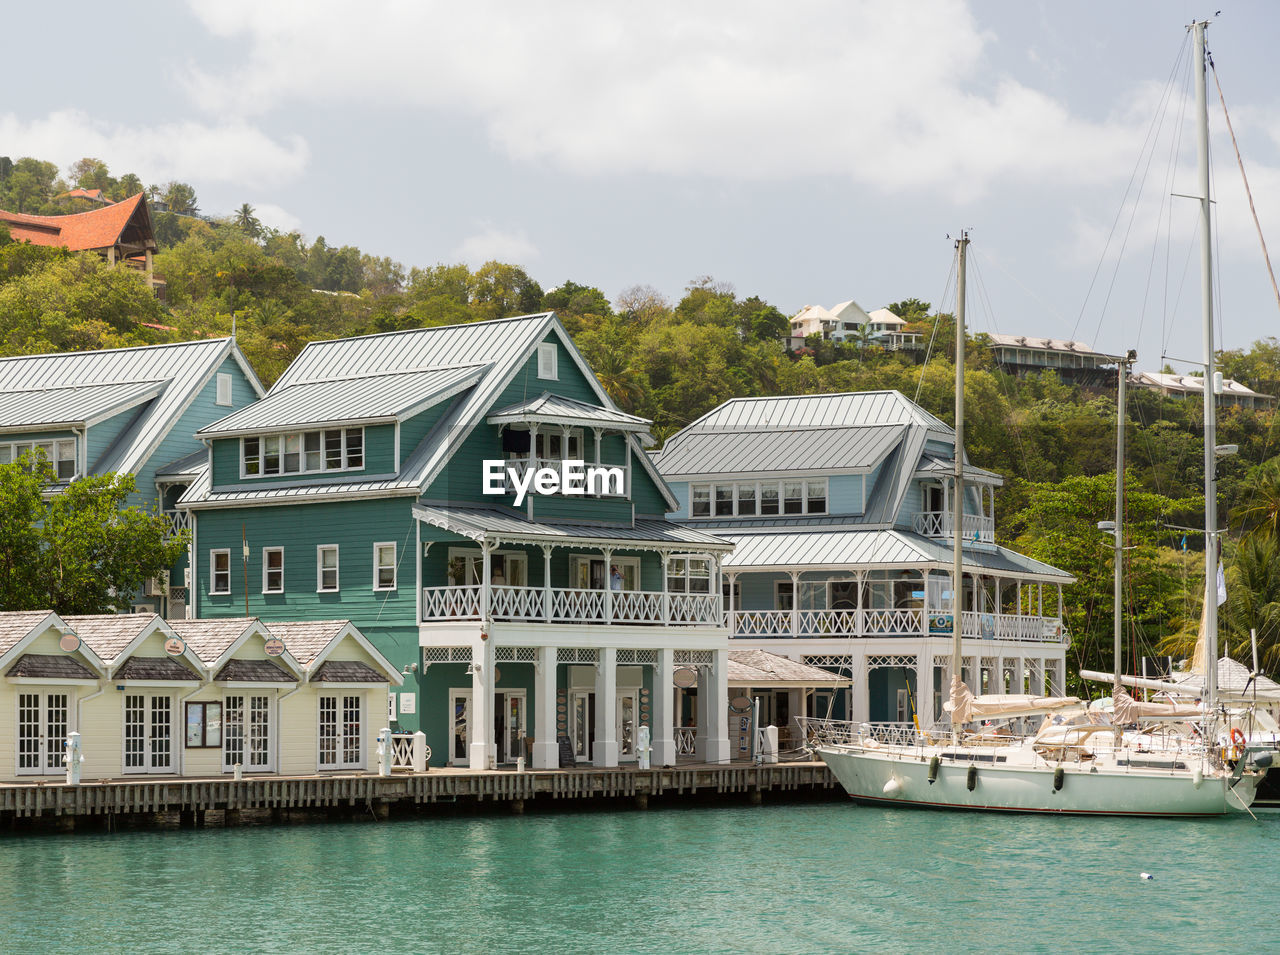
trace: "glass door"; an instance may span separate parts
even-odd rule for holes
[[[570,706],[570,737],[573,743],[575,760],[591,761],[594,741],[595,697],[594,691],[584,690],[576,690],[571,693]]]
[[[123,772],[128,773],[148,773],[165,774],[173,772],[173,701],[168,695],[151,695],[130,693],[124,697],[125,716],[124,723],[124,755]]]
[[[35,775],[62,773],[65,768],[65,740],[69,730],[69,698],[67,693],[36,693],[19,693],[18,700],[18,773]]]
[[[273,766],[272,745],[272,729],[270,715],[271,698],[266,695],[245,695],[226,696],[224,703],[223,772],[231,772],[239,764],[244,772],[270,772]]]
[[[525,755],[523,742],[525,734],[526,721],[525,716],[525,690],[516,691],[497,691],[494,698],[496,757],[497,764],[514,763],[519,756]]]
[[[362,698],[358,695],[344,696],[321,696],[319,702],[319,765],[321,769],[356,769],[363,768],[361,722]]]
[[[638,691],[634,689],[619,689],[617,693],[616,720],[616,737],[619,748],[619,760],[637,760],[636,743],[638,704]]]
[[[452,741],[449,762],[454,765],[469,765],[469,724],[471,716],[472,689],[451,689],[450,694],[450,718],[452,722]]]

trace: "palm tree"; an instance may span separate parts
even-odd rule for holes
[[[1273,458],[1251,470],[1241,486],[1242,504],[1232,509],[1230,517],[1245,529],[1249,537],[1267,535],[1274,539],[1280,539],[1280,458]]]
[[[643,394],[643,390],[637,369],[631,364],[630,354],[619,347],[609,345],[594,357],[593,368],[599,381],[611,398],[624,410],[631,411]]]
[[[246,202],[237,210],[233,217],[233,222],[245,232],[255,239],[261,236],[262,230],[261,222],[254,214],[255,208]]]
[[[1237,659],[1251,663],[1251,630],[1256,631],[1258,641],[1260,666],[1273,674],[1280,671],[1280,541],[1268,534],[1254,534],[1240,542],[1234,559],[1227,570],[1228,598],[1222,614],[1222,632],[1227,641],[1224,649]]]

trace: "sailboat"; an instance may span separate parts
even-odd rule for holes
[[[1126,723],[1154,720],[1211,722],[1215,711],[1215,674],[1206,673],[1205,708],[1136,702],[1114,679],[1115,713],[1105,723],[1075,698],[1037,698],[1025,695],[974,695],[962,680],[961,613],[954,612],[949,704],[952,728],[948,738],[937,740],[920,732],[912,743],[883,743],[864,728],[850,725],[840,741],[816,745],[816,751],[854,801],[872,804],[1011,812],[1185,817],[1218,816],[1247,811],[1269,764],[1269,755],[1249,753],[1233,762],[1206,741],[1215,739],[1211,724],[1200,732],[1171,738],[1154,748],[1123,732]],[[1201,215],[1202,304],[1207,384],[1214,373],[1204,22],[1193,23],[1199,115],[1198,159]],[[969,237],[963,233],[958,241],[956,380],[955,527],[963,527],[963,496],[965,262]],[[1205,469],[1206,527],[1211,536],[1216,530],[1214,394],[1205,386]],[[1043,723],[1034,735],[1000,737],[964,733],[964,725],[975,720],[1043,716]],[[1212,546],[1206,546],[1206,602],[1215,612],[1207,619],[1210,659],[1216,659],[1216,566],[1210,569]],[[1123,431],[1118,435],[1116,558],[1117,598],[1119,594],[1123,501]],[[962,573],[962,539],[954,535],[952,594],[957,601]],[[1119,671],[1120,625],[1117,606],[1115,670]],[[1124,401],[1125,362],[1121,362],[1119,400]]]

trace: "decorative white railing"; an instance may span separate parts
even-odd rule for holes
[[[494,620],[566,623],[608,623],[612,624],[717,626],[722,624],[718,595],[664,593],[657,591],[607,591],[597,589],[551,588],[500,585],[490,587],[488,614]],[[481,615],[481,589],[478,585],[423,588],[422,594],[422,621],[479,619]],[[548,592],[550,596],[550,615],[547,611]]]
[[[794,613],[788,610],[736,610],[729,614],[732,637],[809,638],[864,638],[935,635],[951,635],[952,615],[946,610],[927,613],[917,609],[864,609],[860,610],[803,610]],[[1017,642],[1057,644],[1069,641],[1061,620],[1056,617],[966,612],[962,616],[963,636],[969,639],[992,639]]]
[[[696,756],[696,727],[677,727],[673,730],[677,756]]]
[[[392,770],[424,772],[431,756],[431,748],[425,744],[425,736],[420,733],[396,732],[391,734],[392,756]]]
[[[821,745],[863,742],[869,739],[888,745],[913,746],[923,743],[924,739],[912,722],[856,722],[806,717],[795,717],[805,746],[811,748]],[[936,737],[949,731],[947,726],[939,725],[929,731]]]
[[[913,529],[920,535],[932,538],[951,539],[954,525],[954,515],[950,512],[919,512],[913,517]],[[965,514],[962,521],[963,534],[964,540],[994,543],[994,518],[985,515]]]
[[[168,538],[184,531],[189,531],[191,528],[191,521],[189,512],[185,511],[163,511],[162,514],[168,521],[168,528],[165,535]]]

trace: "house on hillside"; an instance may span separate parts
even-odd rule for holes
[[[262,396],[263,388],[234,340],[227,338],[153,346],[0,358],[0,464],[43,452],[61,483],[81,476],[108,473],[133,473],[138,487],[132,503],[162,509],[181,528],[187,519],[173,508],[182,490],[192,481],[190,455],[208,456],[193,432]],[[160,611],[171,616],[185,616],[185,562],[171,570],[170,587],[157,580],[136,600],[134,609]]]
[[[888,309],[880,308],[868,313],[856,301],[851,300],[840,303],[829,310],[819,306],[807,305],[791,319],[791,336],[788,347],[793,350],[802,346],[806,337],[819,334],[823,339],[839,343],[862,342],[890,350],[911,349],[919,346],[921,335],[905,331],[906,322]]]
[[[677,502],[643,450],[650,422],[619,411],[587,367],[559,320],[549,313],[308,344],[263,399],[198,430],[209,459],[178,504],[193,525],[193,616],[205,619],[248,614],[269,620],[350,619],[408,679],[394,701],[398,729],[424,731],[437,761],[481,769],[529,758],[535,768],[555,767],[565,758],[611,767],[636,759],[639,726],[650,726],[655,763],[674,764],[679,726],[695,727],[692,749],[706,762],[727,760],[727,633],[717,580],[731,544],[700,530],[666,521]],[[574,482],[570,460],[583,463],[608,480]],[[676,710],[676,675],[681,682],[684,712]]]
[[[1184,399],[1203,401],[1204,389],[1202,376],[1189,375],[1185,376],[1168,373],[1140,372],[1130,375],[1129,380],[1130,386],[1158,392],[1163,395]],[[1276,397],[1259,393],[1236,381],[1224,378],[1216,392],[1216,403],[1217,407],[1236,406],[1248,409],[1265,409],[1275,405]]]
[[[1052,369],[1064,381],[1091,387],[1098,387],[1115,381],[1117,364],[1122,357],[1099,352],[1082,342],[993,333],[989,335],[991,349],[997,364],[1006,373],[1020,377]]]
[[[153,274],[153,255],[158,248],[145,195],[140,193],[127,199],[82,212],[56,216],[39,216],[0,210],[0,223],[7,224],[12,240],[44,246],[64,247],[71,251],[91,251],[100,254],[111,264],[122,263],[142,271],[149,287],[155,289],[164,283]],[[77,190],[63,195],[101,200],[100,190]]]
[[[653,458],[680,502],[672,520],[732,541],[736,548],[724,561],[724,592],[732,647],[768,650],[842,675],[839,687],[820,688],[804,700],[789,692],[764,697],[765,720],[783,724],[792,716],[839,716],[881,724],[929,726],[939,719],[950,678],[953,590],[955,431],[895,391],[731,400],[674,435]],[[963,539],[964,573],[959,589],[963,631],[963,678],[976,692],[1057,692],[1063,685],[1067,636],[1063,630],[1062,587],[1073,579],[1062,571],[995,544],[994,498],[1001,476],[965,463]]]

